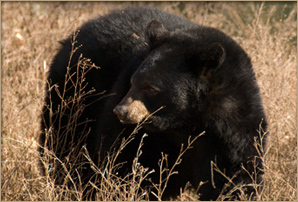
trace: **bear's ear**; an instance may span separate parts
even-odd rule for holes
[[[211,76],[212,72],[216,69],[222,65],[225,60],[226,56],[225,51],[223,47],[220,43],[213,43],[205,49],[202,53],[200,57],[200,62],[203,67],[201,74],[201,75],[206,77]]]
[[[147,26],[145,32],[145,34],[150,46],[153,47],[160,45],[168,36],[169,38],[170,33],[167,29],[166,30],[162,23],[155,19],[153,19]]]

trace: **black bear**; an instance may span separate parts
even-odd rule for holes
[[[47,80],[48,86],[42,118],[41,153],[45,159],[45,152],[49,150],[52,156],[58,157],[60,164],[54,159],[44,170],[53,175],[57,184],[64,184],[68,174],[61,172],[75,170],[70,175],[78,181],[88,183],[88,180],[93,179],[93,171],[85,158],[79,157],[82,152],[87,151],[94,163],[99,166],[120,138],[126,138],[134,132],[134,138],[119,154],[117,161],[124,162],[117,173],[123,175],[129,173],[143,134],[147,133],[139,160],[143,166],[157,171],[148,176],[154,184],[159,182],[158,163],[162,153],[167,155],[168,166],[171,167],[177,160],[182,144],[187,145],[190,138],[197,137],[191,148],[184,153],[179,164],[175,168],[178,173],[170,177],[162,199],[166,199],[177,196],[188,182],[195,190],[199,187],[198,191],[201,200],[216,200],[221,193],[228,193],[237,184],[241,183],[248,195],[255,195],[255,186],[248,186],[252,184],[251,174],[256,181],[252,183],[261,184],[263,172],[262,149],[254,144],[259,141],[263,147],[266,141],[261,131],[266,131],[267,125],[258,87],[250,59],[243,49],[232,39],[222,32],[216,29],[195,24],[186,19],[152,8],[129,8],[117,11],[90,21],[81,26],[75,34],[75,40],[72,36],[61,42],[62,46],[52,62]],[[136,126],[141,123],[141,127],[135,130]],[[261,124],[263,130],[258,132]],[[205,131],[204,135],[196,136]],[[143,183],[147,186],[151,183]]]

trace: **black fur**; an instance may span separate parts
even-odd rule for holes
[[[134,139],[119,156],[118,160],[127,162],[118,172],[124,176],[131,168],[131,164],[136,153],[142,134],[147,133],[148,137],[144,139],[143,153],[139,160],[144,166],[158,171],[158,161],[161,157],[161,152],[168,154],[169,167],[174,163],[179,153],[181,144],[187,145],[188,137],[193,137],[206,130],[206,134],[198,138],[191,149],[182,158],[182,163],[177,166],[178,174],[171,177],[163,199],[179,194],[179,189],[189,182],[196,188],[202,180],[207,182],[199,190],[202,200],[216,199],[226,181],[224,177],[214,171],[215,188],[211,183],[211,161],[216,162],[218,167],[223,170],[228,177],[232,177],[238,170],[240,172],[233,182],[251,183],[249,176],[241,168],[242,163],[250,173],[254,171],[252,160],[258,155],[254,145],[254,138],[259,138],[258,131],[260,122],[265,131],[267,126],[258,87],[249,57],[237,43],[219,30],[195,24],[187,20],[156,9],[146,8],[129,8],[89,21],[80,28],[76,40],[76,47],[82,45],[73,56],[69,66],[76,66],[80,55],[91,60],[99,69],[92,68],[87,74],[85,84],[89,83],[84,91],[95,89],[95,93],[83,99],[83,107],[77,123],[85,123],[78,126],[74,132],[75,136],[71,136],[71,130],[61,133],[57,132],[58,128],[65,126],[69,120],[70,106],[63,114],[59,109],[61,99],[55,90],[47,90],[42,123],[41,145],[48,147],[54,144],[54,153],[64,161],[72,144],[80,147],[86,145],[89,153],[96,164],[102,161],[119,134],[125,129],[121,137],[128,137],[135,126],[131,125],[122,125],[113,113],[114,108],[128,92],[131,85],[138,87],[144,104],[151,113],[162,106],[166,107],[154,114],[150,124],[146,124],[139,130]],[[49,72],[48,83],[52,85],[57,84],[59,91],[63,93],[66,70],[72,46],[71,37],[62,42],[62,47],[54,58]],[[54,121],[51,136],[55,139],[67,136],[66,142],[70,144],[62,146],[60,141],[48,141],[45,146],[45,131],[50,129],[51,122],[49,116]],[[93,171],[85,164],[84,169],[79,171],[85,183],[91,178]],[[159,92],[151,96],[140,87],[145,85],[153,85]],[[258,171],[257,183],[261,183],[262,170],[262,161],[257,157]],[[63,175],[55,170],[58,184],[62,182]],[[158,182],[159,173],[150,174],[153,182]],[[65,99],[74,94],[74,89],[65,92]],[[52,104],[54,115],[50,114],[48,107]],[[80,137],[87,132],[89,136],[80,141]],[[253,189],[249,188],[247,194],[254,193]],[[98,93],[105,92],[106,97]],[[61,121],[56,120],[62,115]]]

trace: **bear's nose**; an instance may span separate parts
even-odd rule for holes
[[[126,107],[122,105],[118,105],[113,109],[113,113],[117,116],[120,121],[125,119],[125,118],[127,115],[127,107]]]

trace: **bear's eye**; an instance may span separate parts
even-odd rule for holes
[[[159,92],[159,89],[156,87],[149,85],[145,85],[143,89],[147,92],[153,94],[155,94]]]

